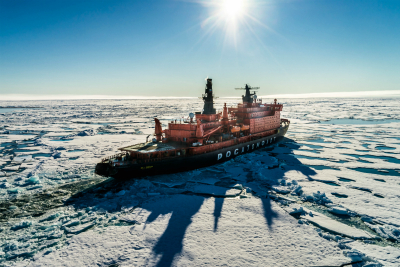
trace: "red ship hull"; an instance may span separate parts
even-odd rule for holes
[[[171,158],[167,158],[157,161],[144,163],[130,164],[124,164],[113,166],[107,163],[99,163],[96,167],[96,173],[100,175],[112,177],[118,179],[129,179],[164,174],[168,174],[193,170],[206,167],[225,162],[243,154],[250,153],[256,150],[268,147],[280,141],[286,133],[290,125],[285,126],[280,128],[277,134],[272,135],[218,150],[207,153],[189,156],[183,156]]]

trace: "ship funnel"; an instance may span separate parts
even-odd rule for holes
[[[157,141],[161,141],[162,139],[162,127],[160,121],[156,118],[154,118],[155,122],[155,133],[156,139]]]
[[[228,113],[226,103],[224,103],[223,114],[223,120],[228,120]]]

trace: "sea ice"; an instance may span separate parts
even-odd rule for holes
[[[221,180],[216,178],[206,177],[202,176],[202,177],[197,176],[197,177],[194,178],[194,177],[188,179],[187,181],[192,182],[195,182],[204,184],[213,185]],[[185,183],[186,181],[181,181],[181,184]],[[175,185],[179,185],[178,183]]]
[[[5,171],[18,171],[20,167],[19,165],[15,165],[13,166],[7,166],[2,169]]]
[[[35,176],[31,176],[28,180],[27,178],[26,184],[36,184],[40,183],[40,181],[39,177]]]
[[[197,194],[210,195],[215,196],[232,197],[239,196],[241,192],[241,190],[235,189],[230,189],[222,187],[210,185],[204,185],[198,184],[200,185],[196,185],[188,187],[187,190]]]
[[[306,211],[302,208],[304,207],[299,207],[301,208],[292,208],[294,209],[290,212],[289,213],[290,215],[295,216],[305,215],[306,213]]]
[[[22,221],[18,223],[17,222],[14,226],[10,227],[12,228],[10,229],[15,231],[20,229],[25,228],[32,226],[33,222],[32,224],[32,221]]]
[[[9,188],[11,185],[10,184],[6,182],[2,182],[1,184],[0,182],[0,188]]]
[[[397,247],[386,246],[386,247],[370,244],[358,241],[350,241],[346,243],[346,246],[354,250],[358,251],[361,255],[367,255],[369,259],[371,259],[386,267],[398,267],[400,263],[400,249]]]
[[[399,185],[400,142],[399,122],[381,124],[323,124],[317,122],[335,119],[364,120],[374,123],[378,120],[399,119],[398,99],[328,99],[286,99],[282,117],[290,119],[291,125],[285,139],[275,147],[238,157],[227,163],[188,173],[147,178],[135,185],[122,186],[117,184],[114,190],[105,187],[96,192],[83,191],[105,180],[93,174],[95,164],[102,158],[118,152],[117,148],[143,141],[154,131],[153,115],[161,118],[164,128],[171,119],[184,116],[202,106],[201,101],[190,99],[183,101],[154,100],[80,100],[72,101],[0,102],[4,105],[34,105],[42,108],[15,113],[6,113],[0,116],[0,130],[8,134],[0,134],[0,177],[0,197],[6,206],[11,205],[19,208],[9,209],[1,216],[19,215],[12,222],[12,226],[24,221],[34,221],[50,218],[41,222],[47,229],[39,229],[39,224],[17,230],[11,230],[10,225],[2,224],[1,239],[18,241],[16,234],[27,236],[31,240],[47,238],[45,234],[54,233],[54,239],[90,237],[79,252],[71,252],[76,262],[88,262],[107,266],[112,264],[110,258],[121,264],[126,261],[120,260],[121,246],[111,251],[101,248],[102,256],[92,260],[86,261],[84,252],[94,250],[93,244],[104,242],[100,237],[90,239],[100,231],[108,232],[110,221],[119,221],[115,216],[137,210],[153,195],[152,201],[158,202],[164,195],[193,194],[194,184],[218,186],[220,197],[207,199],[202,204],[212,205],[210,212],[197,214],[199,221],[214,213],[218,219],[210,218],[209,224],[216,227],[220,240],[215,246],[222,244],[236,245],[239,238],[243,247],[255,245],[240,234],[250,225],[235,221],[229,226],[241,236],[218,233],[218,229],[228,223],[226,209],[238,201],[253,201],[254,197],[224,201],[227,193],[237,182],[256,195],[255,200],[264,202],[266,209],[271,206],[264,200],[286,203],[307,200],[317,207],[322,204],[331,209],[341,207],[352,215],[357,214],[379,235],[385,239],[395,240],[400,226]],[[32,240],[32,248],[18,247],[20,251],[7,259],[21,260],[33,253],[46,253],[49,257],[64,246],[64,242],[47,244]],[[255,211],[250,206],[234,206],[237,210],[229,212],[230,220],[236,220],[237,214],[246,223],[258,217],[264,210]],[[162,257],[159,249],[151,250],[164,231],[161,226],[146,252],[131,251],[132,243],[126,246],[138,259],[152,255]],[[70,195],[78,195],[82,190],[84,194],[73,204],[75,209],[98,206],[98,210],[90,209],[90,214],[78,215],[63,204]],[[248,264],[255,258],[260,265],[270,262],[275,265],[292,263],[269,261],[261,250],[253,249],[257,256],[249,257],[242,264]],[[282,236],[302,236],[308,233],[306,220],[294,221],[298,231],[295,235],[289,230],[280,232]],[[57,217],[27,218],[34,212],[47,212],[47,203],[57,201],[57,210],[50,210],[48,214],[61,214]],[[55,223],[63,221],[64,211],[73,223],[79,216],[80,224],[69,227],[65,234]],[[374,254],[375,245],[363,244],[363,249],[353,248],[365,254],[364,259]],[[318,250],[296,250],[295,254],[306,253],[321,259],[326,255]],[[174,218],[167,212],[160,215],[154,222],[159,222],[168,229],[167,221]],[[188,235],[180,247],[192,251],[191,242],[196,239],[196,234]],[[335,240],[338,236],[324,232],[315,242]],[[290,195],[284,197],[279,193],[272,195],[271,191],[274,187],[290,191]],[[392,256],[392,247],[388,246],[387,264],[396,264],[396,257]],[[223,102],[235,103],[238,99],[217,99],[216,106],[222,107]],[[14,199],[27,202],[22,205],[6,204]],[[223,264],[214,259],[203,261],[200,254],[200,262]],[[29,183],[31,177],[38,177],[41,184]],[[55,244],[51,252],[39,248]],[[213,192],[212,188],[200,188],[198,192]],[[79,231],[87,225],[92,225],[84,234]],[[275,248],[270,241],[262,243],[271,249]],[[66,193],[50,193],[62,187]],[[292,255],[292,250],[284,250],[278,252]],[[119,241],[118,226],[114,242]],[[384,249],[382,253],[377,259],[385,259]],[[149,230],[153,229],[153,222],[148,222]],[[188,256],[183,252],[184,265]],[[36,198],[36,194],[42,194],[43,198]],[[333,265],[341,265],[336,261],[331,261]],[[171,214],[180,212],[177,207]],[[248,216],[241,215],[243,208]],[[196,219],[192,225],[198,227]],[[247,251],[239,249],[245,256]],[[118,196],[123,189],[126,193]]]
[[[272,189],[278,193],[283,194],[287,194],[291,192],[292,191],[288,188],[284,186],[272,186]]]
[[[70,234],[78,234],[88,230],[89,229],[96,225],[95,223],[87,223],[89,224],[84,224],[76,226],[68,227],[65,228],[66,231]]]
[[[273,203],[268,207],[267,201],[255,198],[224,202],[220,215],[216,218],[213,212],[217,199],[194,196],[178,195],[144,204],[140,210],[136,212],[132,220],[138,219],[134,226],[108,227],[101,232],[89,231],[73,237],[65,248],[53,251],[36,259],[28,266],[42,266],[48,264],[55,266],[85,266],[110,264],[110,258],[114,259],[113,264],[128,266],[136,265],[183,266],[193,265],[193,259],[196,259],[196,265],[206,264],[214,266],[224,264],[231,265],[248,265],[263,266],[267,263],[271,266],[316,266],[339,265],[352,262],[343,255],[336,244],[321,238],[313,229],[298,223]],[[290,253],[290,257],[282,257],[283,252]],[[217,228],[213,227],[217,218]]]
[[[348,215],[348,213],[347,209],[340,207],[333,207],[329,209],[329,213],[330,212],[334,214],[341,215]]]
[[[377,225],[366,222],[367,226],[373,230],[382,237],[391,241],[396,242],[400,242],[400,230],[395,227],[387,225]]]
[[[340,235],[354,239],[372,239],[375,237],[365,231],[355,228],[339,222],[328,217],[318,212],[312,211],[311,213],[309,212],[302,216],[302,218],[315,225],[322,229],[335,234]]]
[[[78,133],[77,135],[80,136],[92,136],[96,134],[96,132],[92,129],[88,129],[90,130],[85,130]]]

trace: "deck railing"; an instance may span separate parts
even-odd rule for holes
[[[115,154],[111,156],[103,158],[102,157],[102,162],[104,162],[108,160],[124,156],[125,155],[127,154],[124,153],[119,153]]]

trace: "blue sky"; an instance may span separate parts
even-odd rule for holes
[[[230,4],[222,0],[179,1],[175,0],[117,1],[100,0],[82,1],[69,0],[49,1],[10,1],[0,0],[0,94],[59,94],[165,96],[197,96],[203,92],[206,76],[213,78],[216,94],[222,96],[235,96],[239,92],[232,90],[247,83],[261,87],[259,95],[276,94],[394,90],[400,90],[400,1],[338,0],[289,0],[283,1],[231,0],[233,4],[240,2],[240,11],[236,10],[234,15],[225,13]]]

